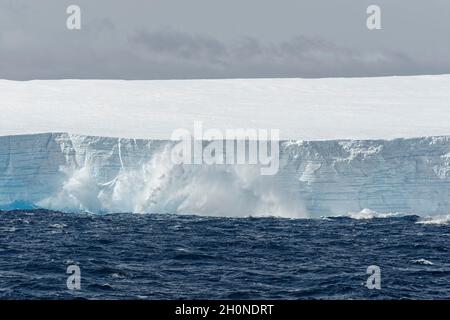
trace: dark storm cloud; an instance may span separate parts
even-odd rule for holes
[[[163,68],[172,77],[177,77],[177,70],[183,69],[186,77],[194,77],[198,78],[211,77],[296,77],[358,76],[385,75],[395,72],[395,74],[412,74],[418,71],[410,67],[419,64],[406,54],[397,52],[360,51],[342,47],[322,39],[299,36],[277,43],[260,41],[250,37],[241,38],[231,43],[227,43],[202,35],[194,35],[172,30],[164,30],[149,32],[140,30],[128,38],[130,52],[137,55],[142,67],[161,74]]]
[[[141,44],[147,49],[150,54],[155,54],[163,56],[169,56],[177,59],[198,60],[205,59],[208,61],[215,61],[226,55],[227,49],[225,45],[218,41],[209,37],[198,35],[192,35],[180,32],[166,31],[148,33],[150,32],[141,31],[130,37],[130,42],[137,44]]]
[[[188,7],[185,2],[170,0],[164,1],[154,0],[151,4],[130,0],[128,10],[124,10],[125,3],[99,0],[95,3],[83,0],[77,1],[82,8],[83,25],[81,31],[70,31],[65,28],[65,9],[72,1],[57,2],[44,0],[38,2],[0,0],[0,78],[23,80],[41,78],[112,78],[135,79],[211,78],[367,76],[450,73],[450,46],[440,38],[450,23],[443,21],[438,13],[450,9],[450,5],[438,0],[430,0],[431,5],[435,5],[439,12],[425,12],[423,18],[428,21],[439,20],[440,24],[428,26],[423,23],[415,29],[410,30],[393,20],[386,19],[385,30],[370,32],[365,27],[365,4],[355,9],[353,2],[346,2],[347,8],[335,7],[343,13],[322,17],[324,22],[316,23],[320,16],[312,18],[307,15],[297,18],[290,14],[288,3],[292,6],[303,1],[284,0],[285,7],[274,2],[262,1],[260,10],[279,10],[277,21],[258,20],[258,16],[243,17],[247,5],[240,6],[231,0],[222,9],[222,15],[233,8],[240,8],[241,16],[236,12],[232,21],[221,22],[215,8],[222,4],[218,2],[213,8],[210,2],[200,0],[192,1]],[[182,10],[192,15],[178,16],[168,9],[183,6]],[[310,2],[304,2],[313,12],[321,13]],[[400,13],[402,8],[393,6],[390,13]],[[344,19],[334,22],[335,16],[344,16]],[[291,22],[283,24],[285,19]],[[233,23],[240,28],[233,28]]]

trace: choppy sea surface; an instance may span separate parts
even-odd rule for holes
[[[31,211],[0,212],[0,299],[414,299],[450,299],[450,226],[444,223],[425,223],[417,216],[359,219],[344,217],[316,219],[248,218],[221,218],[173,215],[112,214],[108,215],[73,214],[37,210]],[[380,266],[381,290],[366,288],[367,267],[373,265]],[[67,267],[77,265],[80,269],[80,290],[69,290],[67,286]]]

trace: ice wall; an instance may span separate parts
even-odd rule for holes
[[[337,215],[360,211],[365,208],[380,212],[398,212],[428,215],[450,213],[450,136],[386,140],[287,141],[280,142],[281,159],[279,173],[273,176],[261,176],[259,167],[251,165],[176,165],[171,161],[170,152],[173,141],[125,139],[72,135],[65,133],[42,134],[0,137],[0,209],[29,208],[40,207],[71,212],[86,211],[97,213],[132,212],[141,213],[171,213],[228,216],[258,216],[271,215],[287,217],[304,217],[328,215]]]

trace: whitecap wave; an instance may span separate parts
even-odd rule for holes
[[[420,224],[431,225],[448,225],[450,221],[450,215],[436,215],[438,216],[433,216],[421,217],[416,223]]]
[[[366,208],[358,212],[349,212],[345,215],[343,216],[358,220],[367,220],[377,218],[383,218],[400,217],[407,216],[411,214],[399,213],[398,212],[392,213],[380,213]]]
[[[422,258],[420,259],[410,261],[415,264],[428,265],[434,265],[434,263],[428,260]]]

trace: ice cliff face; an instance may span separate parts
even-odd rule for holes
[[[170,152],[173,142],[160,140],[144,140],[109,138],[74,135],[61,133],[16,136],[0,136],[0,209],[28,208],[39,207],[72,212],[83,211],[95,212],[178,213],[228,216],[271,215],[290,217],[302,217],[328,215],[337,215],[360,211],[365,208],[380,212],[395,212],[425,214],[448,214],[450,210],[450,140],[449,136],[387,140],[285,141],[280,143],[281,160],[278,175],[262,177],[256,165],[176,165],[171,161]]]

